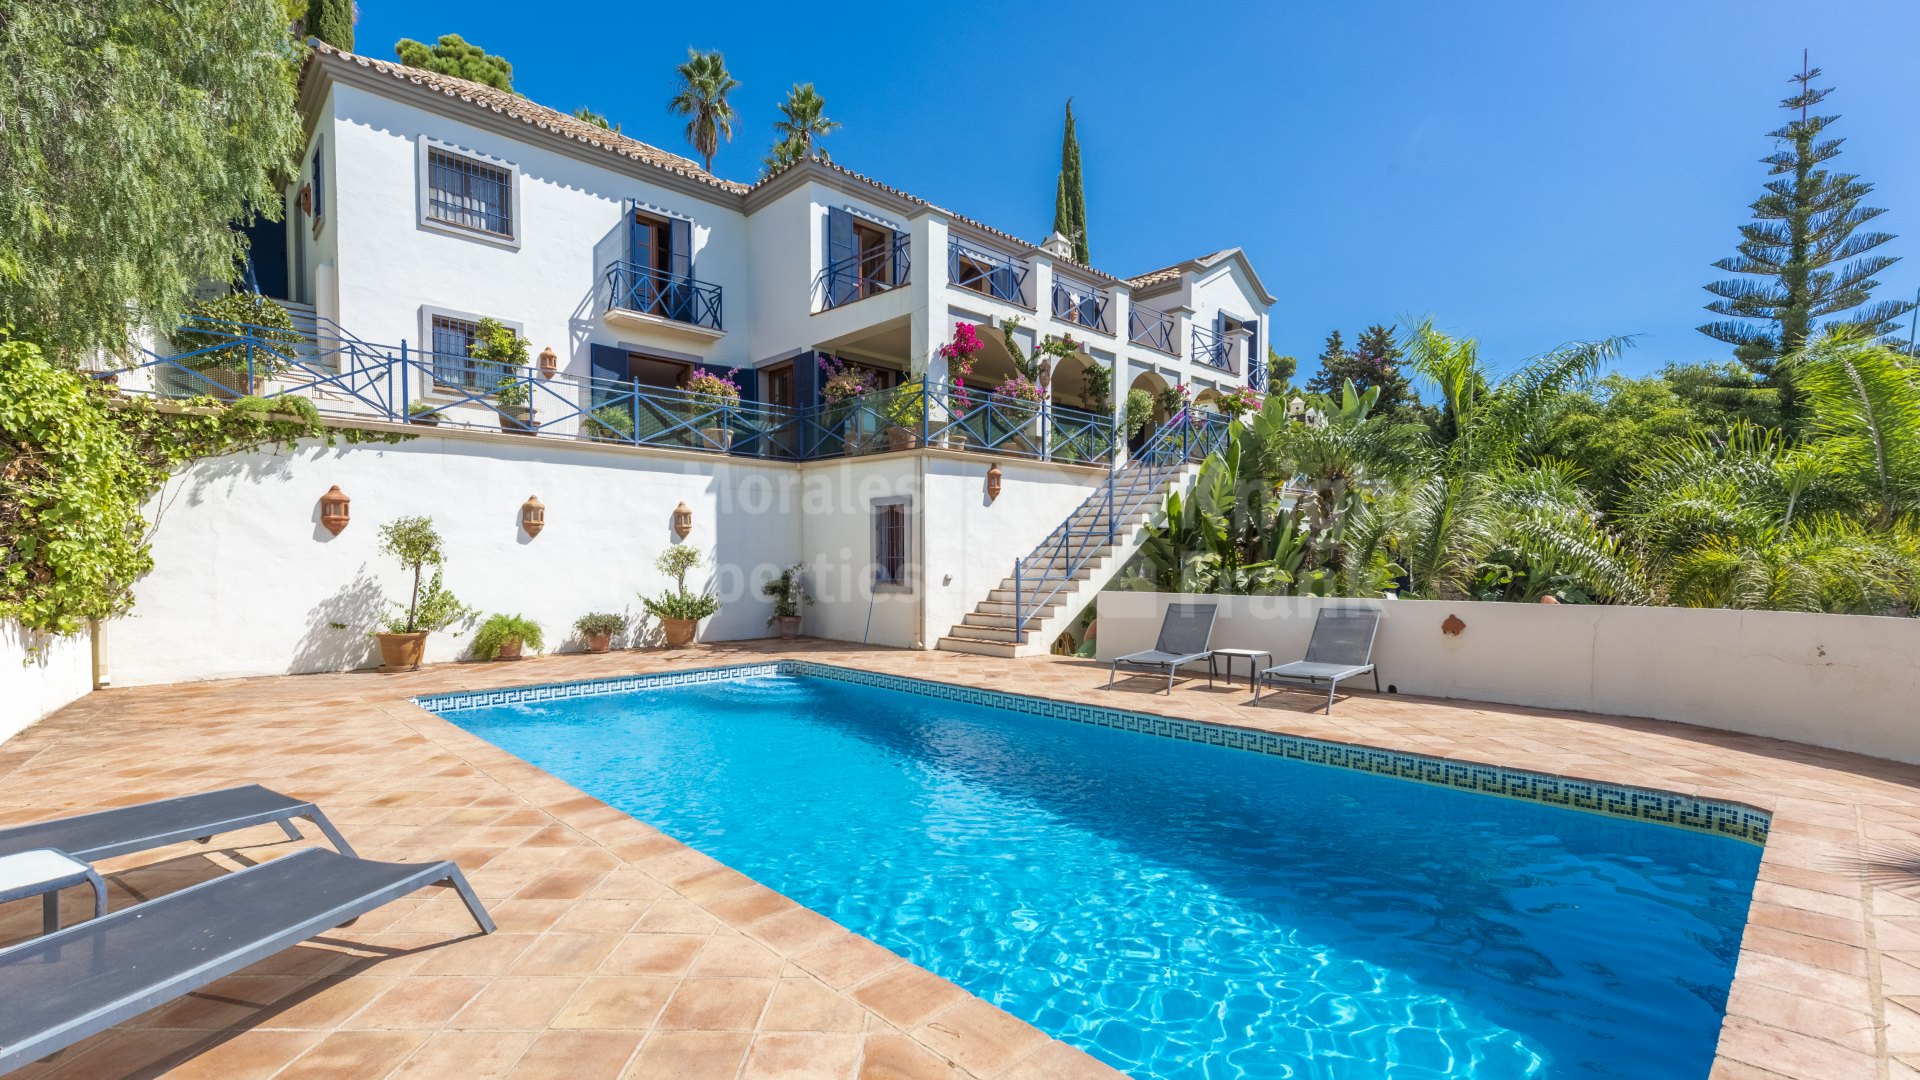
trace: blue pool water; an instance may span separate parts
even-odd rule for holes
[[[452,721],[1138,1078],[1490,1078],[1547,1077],[1706,1078],[1761,850],[1735,839],[802,675],[769,677],[446,712]]]

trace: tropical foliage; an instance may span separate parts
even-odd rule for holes
[[[827,161],[831,156],[818,142],[841,125],[824,114],[824,99],[818,94],[812,82],[792,86],[786,99],[779,106],[780,118],[774,124],[776,139],[763,165],[768,174],[809,157]]]
[[[1566,345],[1498,375],[1482,362],[1476,341],[1443,334],[1427,320],[1404,337],[1400,348],[1439,402],[1436,423],[1381,413],[1379,388],[1345,383],[1338,398],[1315,394],[1294,410],[1274,394],[1258,412],[1234,424],[1229,449],[1205,462],[1191,491],[1169,498],[1142,551],[1141,573],[1157,587],[1187,591],[1321,594],[1665,604],[1906,615],[1920,611],[1920,380],[1904,356],[1853,328],[1838,328],[1784,361],[1805,401],[1805,420],[1797,435],[1754,422],[1770,404],[1743,374],[1697,365],[1638,380],[1597,374],[1626,344],[1618,339]]]
[[[544,631],[538,623],[516,614],[497,613],[488,617],[475,632],[470,648],[476,657],[485,660],[497,659],[502,651],[517,644],[538,653],[544,646]]]
[[[0,323],[68,365],[99,350],[128,353],[130,319],[161,327],[174,325],[202,281],[231,281],[245,253],[245,238],[233,223],[281,216],[278,177],[295,172],[301,121],[294,107],[294,45],[283,6],[271,0],[186,0],[160,5],[140,0],[61,0],[0,5],[0,280]]]
[[[670,111],[687,118],[685,133],[688,142],[703,159],[705,169],[711,174],[713,160],[722,139],[730,142],[735,111],[729,100],[730,93],[740,85],[727,70],[722,53],[717,50],[704,53],[690,47],[687,61],[675,67],[680,84],[668,106]]]

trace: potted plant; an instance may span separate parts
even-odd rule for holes
[[[517,615],[495,613],[484,622],[474,636],[471,647],[475,656],[483,660],[517,660],[522,658],[523,648],[530,648],[537,652],[545,646],[542,628],[536,623]]]
[[[494,377],[492,396],[501,416],[500,425],[503,432],[531,433],[537,429],[533,419],[531,375],[527,373],[528,343],[510,328],[493,318],[483,318],[478,322],[468,354],[482,363],[475,365],[480,373],[492,373]]]
[[[763,586],[763,594],[774,598],[775,609],[767,624],[776,627],[780,638],[790,640],[797,637],[802,623],[802,607],[812,605],[814,600],[806,590],[803,582],[804,564],[796,564],[784,570],[778,578],[766,582]]]
[[[426,636],[477,614],[458,601],[442,584],[443,542],[427,516],[399,517],[381,529],[381,551],[396,558],[412,575],[412,589],[408,603],[388,602],[397,610],[384,617],[377,635],[384,671],[411,671],[421,666]],[[424,569],[432,566],[431,577],[422,581]]]
[[[1262,405],[1261,395],[1252,388],[1243,386],[1228,391],[1217,398],[1216,403],[1221,412],[1233,420],[1239,420],[1248,414],[1259,411]]]
[[[682,647],[694,641],[698,622],[718,611],[718,599],[706,593],[690,593],[685,586],[685,574],[701,560],[701,551],[689,545],[677,545],[667,549],[655,562],[657,570],[675,579],[676,589],[657,598],[639,596],[647,612],[661,620],[667,647]]]
[[[1123,421],[1125,435],[1130,440],[1139,436],[1151,418],[1154,406],[1154,396],[1148,391],[1141,388],[1133,388],[1128,391],[1125,401]]]
[[[622,442],[633,442],[634,418],[629,405],[610,404],[594,409],[586,423],[587,433],[594,438]]]
[[[627,619],[624,615],[608,613],[590,613],[577,618],[573,630],[585,642],[585,651],[589,653],[605,653],[610,650],[612,638],[626,629]]]
[[[886,430],[889,449],[896,452],[910,449],[918,444],[925,414],[925,393],[921,386],[910,385],[895,389],[881,410],[889,425]]]
[[[266,381],[290,366],[290,358],[301,339],[285,307],[253,292],[235,291],[196,304],[187,323],[170,335],[174,346],[184,356],[175,362],[201,377],[179,376],[177,381],[185,384],[190,397],[208,393],[224,399],[260,394]]]
[[[733,431],[727,420],[728,411],[737,406],[741,398],[741,391],[734,379],[738,369],[729,370],[725,375],[718,375],[701,368],[696,368],[685,389],[698,406],[707,409],[718,409],[719,424],[702,428],[701,433],[710,447],[724,453],[730,449]]]
[[[824,413],[824,426],[842,440],[843,449],[852,450],[857,442],[857,436],[850,436],[844,429],[845,421],[858,411],[852,400],[878,389],[872,374],[866,369],[832,356],[820,358],[818,365],[821,376],[821,397],[826,406]]]
[[[423,426],[435,426],[439,423],[438,408],[427,403],[415,401],[408,407],[407,422],[411,424]]]

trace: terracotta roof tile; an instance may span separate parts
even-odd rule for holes
[[[676,173],[736,194],[746,192],[748,186],[711,175],[691,160],[530,101],[523,97],[464,79],[351,53],[314,39],[309,41],[314,55],[333,56],[384,75],[433,90],[468,103],[604,150]]]

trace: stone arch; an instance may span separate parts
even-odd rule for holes
[[[1058,361],[1052,371],[1050,385],[1050,400],[1056,405],[1084,411],[1100,413],[1105,412],[1087,394],[1088,383],[1086,373],[1091,368],[1108,366],[1084,352],[1080,351]]]
[[[1153,399],[1151,418],[1137,433],[1128,436],[1129,450],[1139,450],[1167,418],[1159,399],[1162,392],[1170,388],[1170,383],[1155,371],[1148,370],[1135,377],[1128,387],[1129,392],[1135,389],[1145,390]]]

